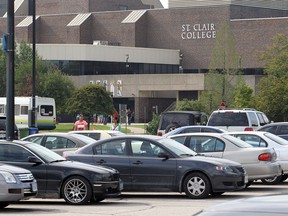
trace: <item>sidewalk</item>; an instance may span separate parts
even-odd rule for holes
[[[139,127],[135,127],[135,126],[140,125],[142,126],[146,124],[136,123],[132,123],[131,125],[127,125],[127,129],[129,129],[131,131],[130,134],[146,134],[146,133],[145,129]],[[126,124],[122,124],[122,126],[121,124],[122,128],[126,128]]]

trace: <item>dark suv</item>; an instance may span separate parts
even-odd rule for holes
[[[0,116],[0,139],[6,139],[6,116]],[[19,139],[19,131],[16,125],[14,125],[14,139]]]
[[[157,133],[158,136],[161,136],[179,127],[193,125],[205,125],[207,122],[208,117],[206,113],[198,111],[167,111],[169,112],[165,112],[161,113],[161,115]]]

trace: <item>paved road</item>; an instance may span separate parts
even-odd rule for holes
[[[97,204],[81,206],[76,206],[66,205],[63,200],[51,200],[33,199],[26,201],[22,201],[17,204],[12,204],[0,212],[0,214],[12,216],[50,215],[57,216],[69,216],[73,215],[82,216],[115,216],[113,215],[122,216],[190,216],[204,208],[216,204],[240,198],[244,198],[254,196],[260,196],[274,194],[279,194],[288,193],[288,182],[284,182],[283,184],[275,186],[270,186],[259,184],[254,184],[247,189],[241,191],[225,193],[224,195],[216,198],[210,198],[202,200],[192,200],[188,199],[183,195],[176,193],[123,193],[120,197],[106,200]]]

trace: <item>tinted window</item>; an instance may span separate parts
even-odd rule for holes
[[[269,132],[275,134],[276,132],[277,126],[265,126],[265,127],[260,129],[259,131],[264,131]]]
[[[146,141],[140,140],[131,140],[131,145],[133,156],[150,157],[158,157],[158,153],[162,152],[166,152],[163,149],[150,142],[145,140]]]
[[[283,125],[279,127],[279,131],[278,134],[280,135],[284,134],[288,134],[288,125]]]
[[[30,137],[23,139],[26,141],[33,142],[34,143],[41,144],[42,140],[43,140],[43,136],[32,136],[34,137]]]
[[[232,143],[240,148],[250,148],[251,146],[251,145],[233,136],[229,135],[225,135],[221,136],[225,139],[226,139]]]
[[[161,124],[160,129],[164,130],[165,129],[166,129],[168,125],[173,124],[177,124],[179,126],[185,126],[194,124],[194,118],[193,114],[183,114],[171,113],[169,114],[165,114],[163,115]]]
[[[29,156],[33,156],[30,152],[23,148],[19,146],[8,144],[6,145],[0,145],[0,160],[2,161],[6,161],[23,162],[27,162]]]
[[[242,112],[237,113],[233,112],[216,112],[211,115],[211,116],[208,123],[209,126],[249,126],[248,119],[246,113]]]
[[[214,137],[204,136],[205,137],[198,136],[200,137],[194,137],[194,136],[190,138],[189,147],[191,149],[199,153],[202,152],[210,152],[223,151],[225,146],[224,142]]]
[[[187,137],[184,136],[180,136],[182,137],[176,137],[170,138],[182,144],[186,143],[185,142],[185,138]]]

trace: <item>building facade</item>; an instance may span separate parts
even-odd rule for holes
[[[200,1],[169,1],[170,7],[164,9],[158,1],[153,5],[148,0],[144,1],[119,0],[116,5],[115,1],[102,0],[71,0],[67,1],[47,0],[37,0],[36,39],[38,54],[45,60],[51,61],[59,66],[64,72],[69,74],[77,87],[91,83],[102,83],[113,96],[116,107],[120,104],[127,104],[135,113],[135,122],[145,122],[150,121],[156,106],[158,112],[162,112],[178,100],[185,98],[196,99],[204,88],[205,73],[209,70],[211,56],[221,25],[228,25],[233,33],[236,41],[236,48],[239,54],[239,65],[243,70],[246,83],[254,88],[263,74],[263,64],[257,58],[257,53],[266,49],[272,42],[272,38],[277,34],[288,34],[288,11],[287,0],[273,1],[273,5],[267,1],[235,1],[201,1],[203,5],[194,5]],[[22,40],[32,43],[32,19],[29,12],[29,4],[25,6],[27,15],[19,2],[18,10],[22,9],[21,15],[15,15],[15,37],[18,42]],[[6,19],[5,15],[0,20],[0,32],[6,32]]]

